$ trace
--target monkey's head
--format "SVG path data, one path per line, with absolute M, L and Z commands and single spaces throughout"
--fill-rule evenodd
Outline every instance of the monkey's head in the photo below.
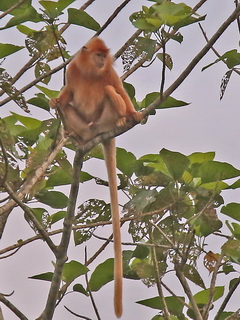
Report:
M 85 46 L 84 45 L 80 51 L 79 59 L 81 64 L 81 69 L 83 72 L 83 68 L 89 72 L 87 73 L 95 73 L 93 74 L 98 75 L 102 74 L 105 70 L 108 63 L 111 62 L 111 58 L 109 52 L 109 50 L 101 39 L 97 37 L 93 37 Z

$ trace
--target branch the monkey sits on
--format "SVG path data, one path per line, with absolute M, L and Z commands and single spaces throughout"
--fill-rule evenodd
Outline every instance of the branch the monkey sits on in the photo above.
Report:
M 69 135 L 73 136 L 80 145 L 84 145 L 90 140 L 98 135 L 125 124 L 128 118 L 132 118 L 136 122 L 142 121 L 142 114 L 136 111 L 129 97 L 123 87 L 122 82 L 113 67 L 113 61 L 108 49 L 103 41 L 99 37 L 94 37 L 84 46 L 80 50 L 69 64 L 66 74 L 66 84 L 60 93 L 59 97 L 50 100 L 50 107 L 59 109 L 65 128 Z M 114 267 L 114 303 L 115 313 L 117 317 L 121 317 L 122 313 L 122 257 L 121 240 L 117 191 L 116 168 L 116 155 L 115 138 L 103 142 L 105 160 L 108 174 L 111 204 L 111 208 L 114 242 L 114 252 L 115 256 Z

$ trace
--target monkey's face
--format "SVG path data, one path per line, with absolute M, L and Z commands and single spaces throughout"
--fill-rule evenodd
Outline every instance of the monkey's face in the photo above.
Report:
M 93 54 L 92 52 L 92 57 L 93 63 L 97 68 L 102 69 L 103 69 L 106 63 L 107 54 L 102 52 L 94 52 Z

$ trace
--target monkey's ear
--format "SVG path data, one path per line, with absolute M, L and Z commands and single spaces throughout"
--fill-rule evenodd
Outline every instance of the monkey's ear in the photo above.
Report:
M 84 51 L 88 49 L 86 48 L 88 47 L 84 46 L 82 47 L 82 51 Z

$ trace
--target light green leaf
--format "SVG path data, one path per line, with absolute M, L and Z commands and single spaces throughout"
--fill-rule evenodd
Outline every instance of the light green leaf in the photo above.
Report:
M 209 299 L 210 289 L 206 289 L 202 291 L 201 291 L 194 295 L 194 298 L 197 304 L 203 305 L 207 304 Z M 223 296 L 224 292 L 224 286 L 216 286 L 214 290 L 213 301 L 215 301 L 219 299 Z
M 86 274 L 89 270 L 87 267 L 78 262 L 74 260 L 64 264 L 62 276 L 62 280 L 68 284 L 69 284 L 75 280 L 77 278 L 82 275 Z

